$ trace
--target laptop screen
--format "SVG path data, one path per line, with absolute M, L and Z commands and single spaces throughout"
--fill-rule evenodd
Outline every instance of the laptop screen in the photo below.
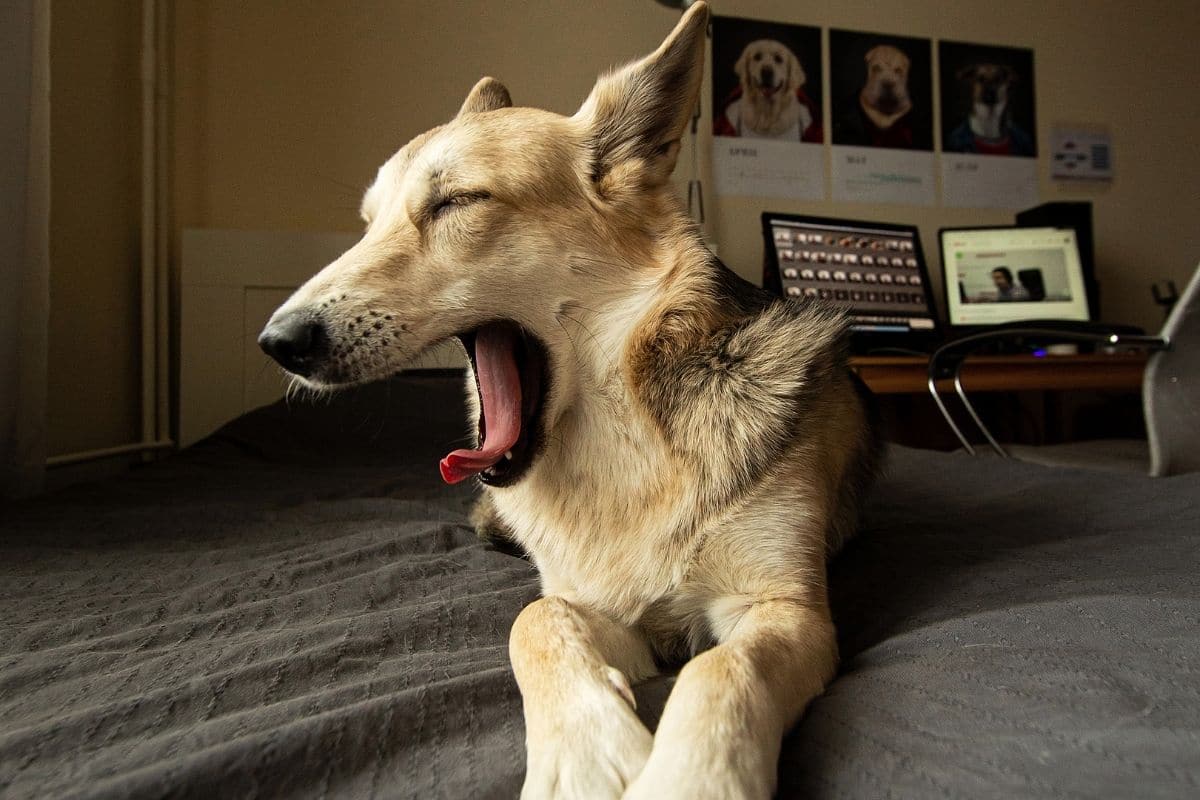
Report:
M 1076 234 L 1073 229 L 1053 228 L 1004 227 L 972 229 L 943 229 L 939 233 L 950 325 L 959 326 L 991 325 L 1032 319 L 1085 321 L 1090 318 Z
M 917 228 L 910 226 L 765 213 L 763 223 L 768 253 L 768 269 L 775 271 L 776 285 L 786 297 L 819 299 L 849 312 L 852 331 L 891 334 L 930 333 L 937 329 L 928 279 Z

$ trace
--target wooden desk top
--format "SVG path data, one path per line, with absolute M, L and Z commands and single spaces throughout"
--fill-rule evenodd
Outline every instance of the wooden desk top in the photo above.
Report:
M 1145 353 L 1118 353 L 1120 354 L 1069 355 L 1036 357 L 1032 355 L 974 356 L 967 359 L 962 371 L 962 381 L 966 391 L 1085 390 L 1083 389 L 1140 390 L 1147 357 Z M 927 392 L 928 358 L 913 356 L 856 356 L 851 359 L 851 366 L 876 394 L 910 394 Z M 953 392 L 952 380 L 938 382 L 939 392 Z

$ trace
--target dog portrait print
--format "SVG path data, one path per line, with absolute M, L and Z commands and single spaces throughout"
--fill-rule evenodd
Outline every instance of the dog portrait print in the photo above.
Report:
M 819 29 L 718 16 L 713 22 L 713 81 L 714 135 L 818 143 L 823 142 L 821 91 L 821 42 Z
M 931 151 L 933 146 L 931 48 L 930 40 L 832 29 L 830 34 L 833 125 L 833 144 L 842 145 Z
M 1037 156 L 1034 90 L 1033 50 L 947 42 L 939 42 L 943 148 L 947 152 L 1005 156 L 1033 157 Z

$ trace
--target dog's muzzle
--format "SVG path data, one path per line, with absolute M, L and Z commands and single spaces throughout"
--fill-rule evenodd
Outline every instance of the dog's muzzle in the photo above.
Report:
M 780 88 L 782 84 L 781 80 L 777 82 L 775 73 L 773 69 L 769 67 L 765 67 L 761 69 L 759 76 L 759 84 L 764 93 L 772 94 Z
M 311 375 L 328 354 L 329 338 L 324 324 L 306 311 L 294 311 L 277 318 L 271 319 L 261 333 L 257 341 L 262 350 L 288 371 L 304 377 Z

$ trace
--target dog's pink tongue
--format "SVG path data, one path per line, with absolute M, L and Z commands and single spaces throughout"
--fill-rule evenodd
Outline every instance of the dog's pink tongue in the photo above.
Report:
M 490 325 L 478 331 L 475 340 L 475 363 L 478 383 L 482 398 L 484 425 L 484 439 L 479 450 L 461 449 L 455 450 L 443 458 L 439 464 L 441 475 L 446 483 L 455 484 L 496 464 L 516 443 L 520 434 L 522 401 L 520 379 L 515 356 L 515 334 L 508 326 Z

